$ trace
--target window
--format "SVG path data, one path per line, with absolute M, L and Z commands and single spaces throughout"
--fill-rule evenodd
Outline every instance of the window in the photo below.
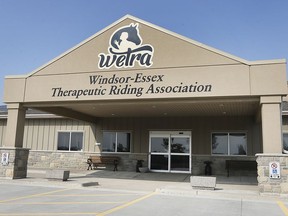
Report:
M 283 147 L 284 153 L 286 153 L 287 155 L 288 151 L 288 133 L 283 133 Z
M 103 132 L 103 136 L 102 149 L 103 152 L 130 152 L 130 148 L 131 134 L 126 132 Z
M 247 155 L 247 137 L 246 133 L 212 133 L 212 154 L 217 155 Z
M 57 150 L 70 151 L 82 151 L 83 143 L 83 132 L 64 132 L 60 131 L 62 132 L 58 132 L 58 139 L 57 146 Z

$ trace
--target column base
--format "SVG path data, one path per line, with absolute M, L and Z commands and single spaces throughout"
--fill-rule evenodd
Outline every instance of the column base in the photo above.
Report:
M 28 163 L 29 149 L 25 148 L 17 148 L 1 147 L 0 150 L 0 156 L 1 160 L 0 169 L 0 177 L 4 177 L 12 179 L 16 179 L 25 178 L 27 177 L 27 167 Z
M 278 195 L 283 194 L 287 195 L 288 193 L 288 166 L 287 168 L 288 160 L 288 154 L 256 154 L 257 160 L 257 164 L 258 176 L 257 178 L 258 182 L 259 192 L 263 194 L 263 193 L 274 194 Z M 271 162 L 278 162 L 280 165 L 280 178 L 272 178 L 270 175 L 270 170 L 269 163 Z

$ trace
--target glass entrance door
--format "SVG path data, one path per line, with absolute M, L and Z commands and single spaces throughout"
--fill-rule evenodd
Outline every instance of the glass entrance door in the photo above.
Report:
M 149 167 L 151 171 L 168 172 L 191 172 L 191 132 L 184 132 L 172 131 L 162 132 L 150 131 L 150 152 Z
M 176 136 L 174 135 L 170 137 L 171 153 L 170 157 L 171 163 L 170 167 L 171 171 L 186 171 L 186 172 L 190 171 L 190 137 L 184 136 Z

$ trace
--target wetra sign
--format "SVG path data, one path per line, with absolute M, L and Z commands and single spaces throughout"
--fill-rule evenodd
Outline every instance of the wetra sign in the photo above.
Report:
M 142 39 L 139 33 L 138 23 L 131 23 L 130 25 L 117 29 L 111 36 L 109 41 L 110 45 L 108 49 L 109 54 L 101 53 L 98 55 L 99 57 L 98 67 L 101 69 L 108 69 L 113 66 L 117 68 L 129 68 L 134 67 L 136 62 L 137 62 L 139 66 L 144 67 L 148 67 L 152 66 L 153 62 L 152 61 L 154 49 L 150 44 L 142 44 Z

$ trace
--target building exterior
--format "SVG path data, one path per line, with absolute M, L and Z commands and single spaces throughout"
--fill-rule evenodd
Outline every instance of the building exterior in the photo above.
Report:
M 212 161 L 213 174 L 225 175 L 225 160 L 249 160 L 258 162 L 258 172 L 263 169 L 262 181 L 270 185 L 266 173 L 269 166 L 264 161 L 272 155 L 277 159 L 284 158 L 283 149 L 281 106 L 283 99 L 287 94 L 286 73 L 286 60 L 247 61 L 207 46 L 131 16 L 127 15 L 70 50 L 29 74 L 22 76 L 9 76 L 5 78 L 4 101 L 7 105 L 7 124 L 5 116 L 0 123 L 1 152 L 10 155 L 21 155 L 18 163 L 16 157 L 12 161 L 11 165 L 2 166 L 2 175 L 14 178 L 25 177 L 28 166 L 52 168 L 70 167 L 84 169 L 87 157 L 91 155 L 116 155 L 121 157 L 119 169 L 133 171 L 138 160 L 143 160 L 144 166 L 148 166 L 151 171 L 160 172 L 180 172 L 204 175 L 205 161 Z M 32 108 L 44 112 L 37 115 L 30 113 Z

